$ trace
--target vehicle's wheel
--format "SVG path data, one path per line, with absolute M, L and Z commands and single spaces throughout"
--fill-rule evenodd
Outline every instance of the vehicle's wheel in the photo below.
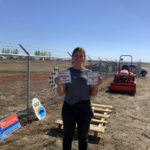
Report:
M 135 80 L 135 77 L 133 75 L 132 82 L 130 83 L 134 84 Z
M 115 74 L 113 82 L 115 83 L 115 80 L 116 76 Z
M 114 84 L 116 81 L 116 74 L 114 77 Z M 118 79 L 117 77 L 117 81 L 118 83 Z
M 116 76 L 115 74 L 113 82 L 115 83 L 116 81 Z M 117 82 L 118 84 L 119 80 L 117 77 Z
M 146 72 L 144 70 L 142 73 L 143 78 L 144 77 L 146 76 Z

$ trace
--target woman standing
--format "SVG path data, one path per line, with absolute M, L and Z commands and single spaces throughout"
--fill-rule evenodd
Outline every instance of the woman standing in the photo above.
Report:
M 87 69 L 83 67 L 84 62 L 85 64 L 86 58 L 86 54 L 84 49 L 79 47 L 78 47 L 73 51 L 72 56 L 72 62 L 73 66 L 67 70 L 70 70 L 71 75 L 72 83 L 66 83 L 59 84 L 60 78 L 58 77 L 55 78 L 55 84 L 59 85 L 57 90 L 59 95 L 61 96 L 65 94 L 65 98 L 64 103 L 62 109 L 62 116 L 64 128 L 63 149 L 64 150 L 71 150 L 72 142 L 72 140 L 74 133 L 77 122 L 77 128 L 79 144 L 79 150 L 87 150 L 88 142 L 88 133 L 91 120 L 92 116 L 93 118 L 93 113 L 91 107 L 90 96 L 96 97 L 95 96 L 97 95 L 98 91 L 98 86 L 102 83 L 102 79 L 98 74 L 98 84 L 96 85 L 87 85 L 87 74 L 90 70 Z

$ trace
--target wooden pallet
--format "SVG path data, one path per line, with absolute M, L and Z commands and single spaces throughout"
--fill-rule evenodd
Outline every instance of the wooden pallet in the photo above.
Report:
M 110 118 L 109 112 L 110 113 L 112 112 L 111 108 L 112 110 L 113 106 L 103 105 L 92 103 L 91 102 L 92 109 L 94 116 L 91 120 L 90 128 L 89 131 L 93 131 L 94 133 L 94 137 L 102 137 L 98 134 L 103 133 L 104 133 L 104 132 L 106 128 L 106 126 L 104 126 L 108 123 L 107 120 L 109 118 Z M 61 120 L 57 120 L 56 119 L 55 124 L 58 124 L 58 128 L 59 130 L 63 130 L 63 121 Z M 75 133 L 77 130 L 77 123 L 76 125 L 76 129 Z M 90 132 L 89 135 L 91 135 Z

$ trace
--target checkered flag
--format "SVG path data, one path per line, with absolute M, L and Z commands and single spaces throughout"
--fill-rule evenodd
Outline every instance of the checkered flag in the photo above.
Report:
M 57 87 L 58 87 L 54 82 L 55 77 L 59 76 L 58 75 L 58 73 L 59 69 L 57 65 L 56 65 L 53 72 L 52 73 L 49 79 L 49 82 L 51 86 L 55 92 L 57 91 Z

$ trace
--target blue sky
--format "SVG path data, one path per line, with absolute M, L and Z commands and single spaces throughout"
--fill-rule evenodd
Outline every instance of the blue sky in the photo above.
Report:
M 73 49 L 79 46 L 84 48 L 86 52 L 90 57 L 94 59 L 98 57 L 105 59 L 105 58 L 114 60 L 116 59 L 118 60 L 120 55 L 132 55 L 134 61 L 138 61 L 138 60 L 150 62 L 150 15 L 150 0 L 0 0 L 0 41 L 8 43 L 12 43 L 32 46 L 33 47 L 47 48 L 49 50 L 53 51 L 57 50 L 57 52 L 59 58 L 61 53 L 68 57 L 67 51 L 72 53 Z M 33 50 L 28 50 L 34 53 L 34 48 Z

